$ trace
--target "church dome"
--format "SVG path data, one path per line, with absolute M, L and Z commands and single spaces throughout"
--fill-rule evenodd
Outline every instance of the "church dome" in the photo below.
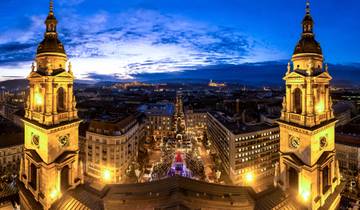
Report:
M 65 54 L 65 50 L 63 45 L 59 39 L 55 36 L 51 37 L 50 35 L 49 37 L 45 37 L 44 39 L 39 45 L 37 49 L 37 54 L 44 53 L 51 53 L 49 52 L 60 53 Z
M 45 35 L 43 40 L 39 45 L 37 49 L 37 54 L 46 53 L 58 53 L 65 54 L 65 50 L 63 45 L 59 39 L 58 38 L 57 29 L 56 31 L 57 24 L 57 20 L 54 14 L 53 9 L 53 3 L 51 0 L 50 5 L 50 10 L 48 15 L 45 21 L 46 29 Z
M 310 13 L 310 6 L 309 2 L 307 2 L 306 9 L 306 13 L 304 18 L 302 22 L 302 27 L 303 31 L 301 37 L 301 38 L 297 44 L 294 51 L 294 55 L 305 53 L 313 53 L 322 55 L 322 50 L 320 45 L 319 42 L 317 42 L 315 38 L 315 34 L 313 33 L 314 23 L 313 19 Z
M 303 36 L 297 44 L 294 51 L 294 55 L 298 54 L 307 53 L 311 53 L 322 54 L 322 50 L 320 44 L 315 40 L 314 36 Z

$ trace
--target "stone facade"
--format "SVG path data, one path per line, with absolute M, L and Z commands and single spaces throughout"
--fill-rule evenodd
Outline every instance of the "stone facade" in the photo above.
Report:
M 283 101 L 283 108 L 279 122 L 280 126 L 280 166 L 277 172 L 277 184 L 285 191 L 290 193 L 309 209 L 318 209 L 324 205 L 328 205 L 333 209 L 337 206 L 340 199 L 339 194 L 332 196 L 340 182 L 340 177 L 338 163 L 335 157 L 335 125 L 336 121 L 333 114 L 331 98 L 329 94 L 329 87 L 331 78 L 326 65 L 323 65 L 323 55 L 319 44 L 315 39 L 313 31 L 314 24 L 310 12 L 309 2 L 307 3 L 306 14 L 303 20 L 303 32 L 300 40 L 295 49 L 292 59 L 293 68 L 289 62 L 287 71 L 284 79 L 286 83 L 286 95 Z
M 143 124 L 140 124 L 135 117 L 131 115 L 117 122 L 108 122 L 94 121 L 90 123 L 89 129 L 86 133 L 85 153 L 86 157 L 86 174 L 96 180 L 102 180 L 102 174 L 105 170 L 109 170 L 111 174 L 111 180 L 108 180 L 109 183 L 124 183 L 126 176 L 126 171 L 132 162 L 137 161 L 139 145 L 139 141 L 144 138 L 144 133 Z
M 30 193 L 40 205 L 45 209 L 49 209 L 53 203 L 63 194 L 68 190 L 74 188 L 82 183 L 82 174 L 81 165 L 78 160 L 79 147 L 78 144 L 78 129 L 80 122 L 77 116 L 76 104 L 73 92 L 73 87 L 74 77 L 71 69 L 71 65 L 65 70 L 67 57 L 61 43 L 58 39 L 56 28 L 57 23 L 51 2 L 49 14 L 45 22 L 46 26 L 46 30 L 44 40 L 40 43 L 35 61 L 37 66 L 33 65 L 30 75 L 26 78 L 29 80 L 30 92 L 25 106 L 24 129 L 24 153 L 20 169 L 20 180 L 24 186 L 25 192 L 20 190 L 21 205 L 23 209 L 31 209 L 25 195 Z

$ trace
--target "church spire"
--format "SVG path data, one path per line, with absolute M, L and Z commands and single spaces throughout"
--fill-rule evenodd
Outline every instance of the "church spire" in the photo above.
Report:
M 66 53 L 63 45 L 58 37 L 57 28 L 58 22 L 55 16 L 54 11 L 54 0 L 49 0 L 49 11 L 47 16 L 45 22 L 46 29 L 44 34 L 44 38 L 38 46 L 36 59 L 37 67 L 38 72 L 42 72 L 42 73 L 47 75 L 51 75 L 59 70 L 59 69 L 64 70 L 66 65 L 67 59 Z
M 306 2 L 306 13 L 302 23 L 303 25 L 303 35 L 313 35 L 313 30 L 314 22 L 311 16 L 310 9 L 310 1 L 308 0 Z
M 51 33 L 54 35 L 53 33 L 57 33 L 56 32 L 57 21 L 54 15 L 54 4 L 53 0 L 50 0 L 49 7 L 49 13 L 47 17 L 45 22 L 46 26 L 46 35 L 50 35 L 48 34 Z
M 306 14 L 309 15 L 310 15 L 310 1 L 308 0 L 306 2 Z
M 294 55 L 306 53 L 313 53 L 317 54 L 322 55 L 322 51 L 319 43 L 315 40 L 314 27 L 314 23 L 313 19 L 311 15 L 310 2 L 311 1 L 307 0 L 306 1 L 305 15 L 302 21 L 302 31 L 301 38 L 296 46 L 294 51 Z
M 54 14 L 53 10 L 54 8 L 54 4 L 53 0 L 50 0 L 49 9 L 49 16 L 50 14 L 53 15 Z

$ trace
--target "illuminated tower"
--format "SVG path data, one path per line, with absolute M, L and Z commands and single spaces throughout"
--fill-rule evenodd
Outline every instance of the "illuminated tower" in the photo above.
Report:
M 185 127 L 185 117 L 183 107 L 183 103 L 182 94 L 179 90 L 176 94 L 176 99 L 175 122 L 175 129 L 176 133 L 182 133 L 184 131 Z
M 27 192 L 20 191 L 21 204 L 24 209 L 30 209 L 29 202 L 26 195 L 31 194 L 35 199 L 44 209 L 48 209 L 55 200 L 61 196 L 66 190 L 74 188 L 82 182 L 82 177 L 80 171 L 78 157 L 78 128 L 80 121 L 77 115 L 75 98 L 73 94 L 73 85 L 74 79 L 70 62 L 66 71 L 67 56 L 65 52 L 64 47 L 58 38 L 57 29 L 57 21 L 54 15 L 53 8 L 53 2 L 50 0 L 50 10 L 45 22 L 46 30 L 44 38 L 38 47 L 36 57 L 36 67 L 33 63 L 31 74 L 26 78 L 29 80 L 29 95 L 25 106 L 24 127 L 25 131 L 24 154 L 21 165 L 20 174 L 20 180 Z
M 286 82 L 286 95 L 283 101 L 283 108 L 279 122 L 280 128 L 280 169 L 277 179 L 277 184 L 285 191 L 289 192 L 295 198 L 300 200 L 309 209 L 317 209 L 326 205 L 332 210 L 339 202 L 339 196 L 329 196 L 335 193 L 336 188 L 340 182 L 338 164 L 335 158 L 335 151 L 334 130 L 336 121 L 333 114 L 331 98 L 329 92 L 329 82 L 333 78 L 329 75 L 327 65 L 323 65 L 323 57 L 320 45 L 315 39 L 313 31 L 314 23 L 310 13 L 310 5 L 307 1 L 306 10 L 306 14 L 302 23 L 302 33 L 301 38 L 296 47 L 292 59 L 293 68 L 289 62 L 286 76 L 283 78 Z

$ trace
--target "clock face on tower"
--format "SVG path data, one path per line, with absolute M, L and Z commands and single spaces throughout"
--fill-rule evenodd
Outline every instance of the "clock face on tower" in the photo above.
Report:
M 327 141 L 326 137 L 322 137 L 320 140 L 320 149 L 324 149 L 327 145 Z
M 31 143 L 37 147 L 39 147 L 39 145 L 40 137 L 38 135 L 34 134 L 32 134 L 32 136 Z
M 300 140 L 299 138 L 294 136 L 290 136 L 289 143 L 290 143 L 290 147 L 294 148 L 295 149 L 299 148 L 300 144 Z
M 61 147 L 65 147 L 69 145 L 69 140 L 70 134 L 66 134 L 68 135 L 60 136 L 58 140 Z

